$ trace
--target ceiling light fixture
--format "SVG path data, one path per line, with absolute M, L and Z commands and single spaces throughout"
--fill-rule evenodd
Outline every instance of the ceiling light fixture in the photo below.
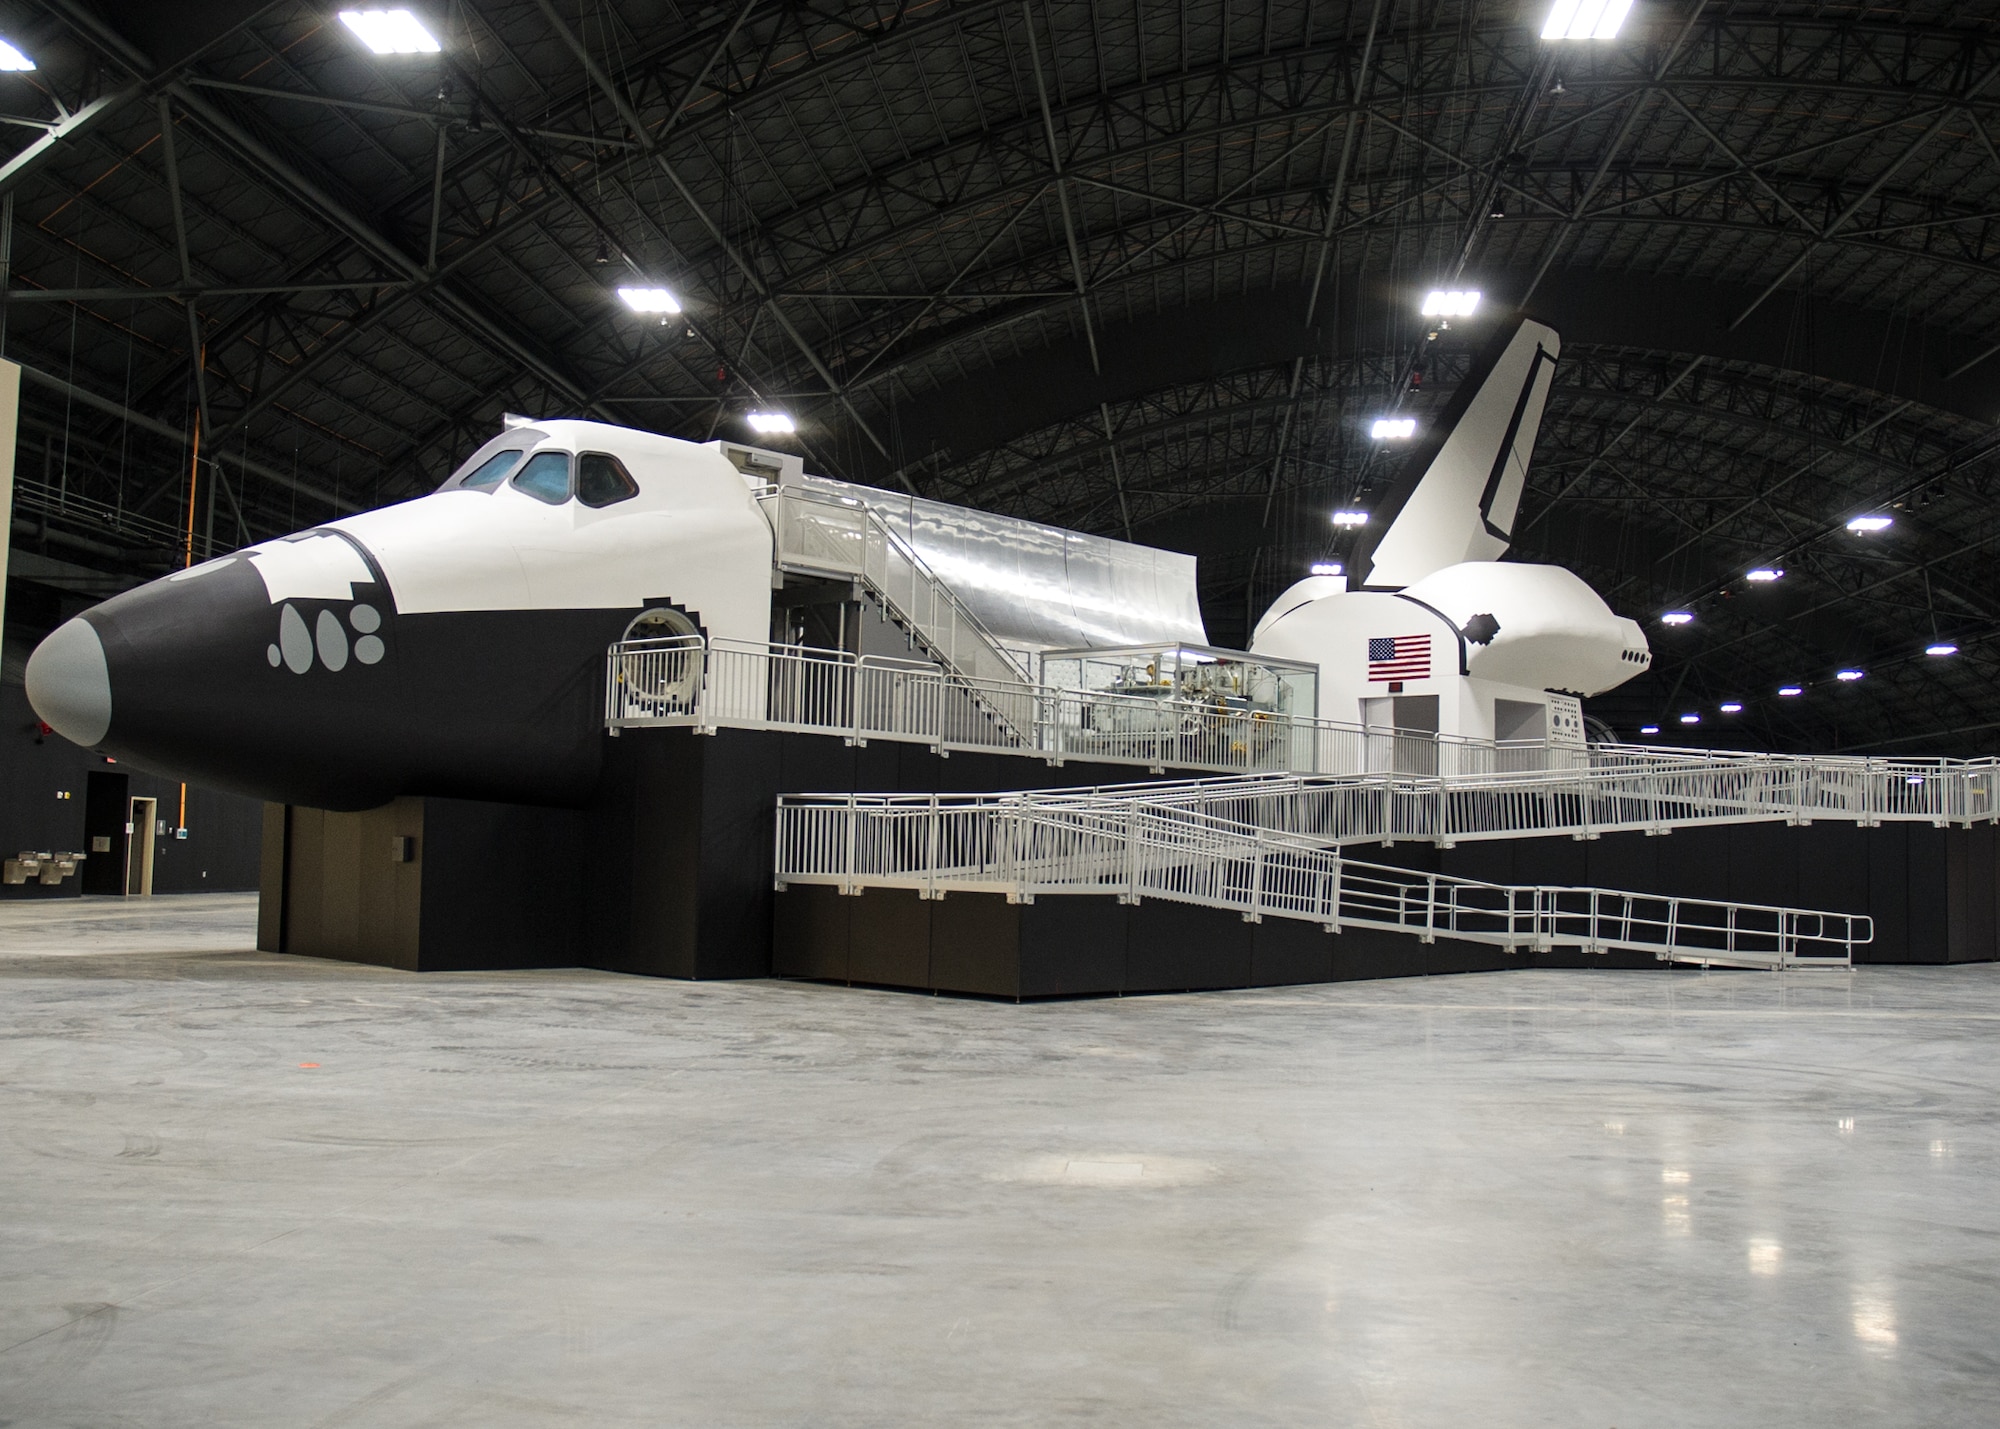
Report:
M 1317 562 L 1310 565 L 1309 572 L 1312 576 L 1340 576 L 1344 574 L 1344 566 L 1338 562 Z
M 0 72 L 33 72 L 36 68 L 35 64 L 19 49 L 8 41 L 0 40 Z
M 1954 655 L 1958 653 L 1959 647 L 1955 644 L 1947 642 L 1938 642 L 1927 646 L 1924 653 L 1928 656 L 1939 657 Z
M 1679 717 L 1679 722 L 1685 725 L 1694 725 L 1700 723 L 1700 715 L 1697 713 L 1685 713 Z
M 1376 440 L 1401 440 L 1411 438 L 1415 433 L 1416 423 L 1414 418 L 1379 418 L 1374 420 L 1371 427 L 1371 436 Z
M 1740 713 L 1744 706 L 1739 702 L 1732 701 L 1723 703 L 1719 706 L 1720 712 L 1727 714 L 1731 714 Z
M 1657 735 L 1660 731 L 1659 726 L 1655 725 L 1642 726 L 1639 732 L 1643 735 Z
M 1849 669 L 1838 670 L 1836 678 L 1843 682 L 1852 682 L 1860 680 L 1864 677 L 1865 672 L 1858 669 Z
M 1784 697 L 1795 697 L 1803 694 L 1803 687 L 1796 685 L 1784 685 L 1777 690 L 1778 695 Z
M 1469 317 L 1474 313 L 1481 299 L 1481 292 L 1477 290 L 1433 290 L 1427 294 L 1421 311 L 1424 317 Z
M 1774 582 L 1782 578 L 1786 572 L 1780 568 L 1758 568 L 1747 571 L 1745 579 L 1754 583 L 1765 583 Z
M 441 51 L 441 43 L 407 8 L 389 10 L 346 10 L 339 12 L 339 19 L 375 54 L 435 54 Z
M 1348 528 L 1364 526 L 1367 522 L 1369 514 L 1363 511 L 1342 510 L 1332 513 L 1331 520 L 1336 527 Z
M 1683 626 L 1691 623 L 1694 618 L 1692 613 L 1684 611 L 1673 611 L 1664 614 L 1659 618 L 1662 624 L 1670 626 Z
M 1845 523 L 1848 531 L 1859 534 L 1873 533 L 1886 529 L 1893 525 L 1893 517 L 1877 514 L 1857 516 Z
M 1549 13 L 1540 35 L 1544 40 L 1601 40 L 1615 38 L 1631 7 L 1632 0 L 1556 0 Z
M 760 434 L 789 434 L 796 431 L 795 423 L 788 415 L 780 413 L 752 412 L 746 415 L 746 421 L 752 430 Z
M 620 287 L 617 291 L 618 295 L 633 312 L 644 314 L 674 315 L 682 311 L 681 305 L 671 292 L 663 288 Z

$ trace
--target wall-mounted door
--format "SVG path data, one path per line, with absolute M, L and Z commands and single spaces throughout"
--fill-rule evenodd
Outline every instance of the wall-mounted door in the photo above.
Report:
M 124 830 L 129 820 L 128 775 L 108 770 L 88 772 L 85 799 L 85 852 L 87 856 L 81 872 L 81 889 L 84 894 L 116 896 L 125 893 L 128 839 Z
M 1508 771 L 1546 768 L 1546 748 L 1548 732 L 1547 708 L 1544 704 L 1495 698 L 1496 768 Z
M 125 890 L 128 896 L 150 896 L 153 891 L 154 861 L 156 845 L 156 800 L 151 797 L 133 797 L 129 804 L 129 820 L 127 824 L 127 856 Z
M 1366 767 L 1368 771 L 1429 776 L 1437 773 L 1436 737 L 1439 729 L 1439 699 L 1437 695 L 1399 696 L 1364 698 L 1361 703 L 1367 748 Z

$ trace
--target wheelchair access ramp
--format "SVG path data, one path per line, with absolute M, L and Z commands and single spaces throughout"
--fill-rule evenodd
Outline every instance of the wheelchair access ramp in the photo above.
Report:
M 776 884 L 829 884 L 850 895 L 872 888 L 914 889 L 928 899 L 956 892 L 996 893 L 1025 904 L 1042 895 L 1108 895 L 1128 904 L 1153 899 L 1238 912 L 1247 922 L 1279 917 L 1317 924 L 1331 932 L 1360 927 L 1408 935 L 1426 943 L 1446 939 L 1521 952 L 1576 948 L 1588 953 L 1639 952 L 1670 962 L 1741 968 L 1850 967 L 1854 949 L 1873 939 L 1868 916 L 1581 887 L 1499 884 L 1347 859 L 1333 846 L 1173 806 L 1128 799 L 1113 813 L 1085 806 L 880 799 L 856 795 L 782 797 L 778 810 Z

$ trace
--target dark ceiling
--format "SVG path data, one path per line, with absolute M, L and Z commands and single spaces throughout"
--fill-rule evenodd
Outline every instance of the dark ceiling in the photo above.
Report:
M 1982 753 L 1999 749 L 2000 447 L 2000 5 L 1877 7 L 1639 0 L 1619 40 L 1555 45 L 1538 38 L 1544 4 L 947 0 L 848 7 L 768 1 L 678 8 L 667 0 L 407 0 L 446 41 L 443 56 L 375 58 L 321 4 L 0 4 L 0 28 L 40 69 L 0 76 L 6 355 L 27 367 L 14 540 L 21 621 L 186 559 L 426 489 L 513 412 L 594 417 L 706 440 L 761 405 L 795 413 L 810 461 L 829 473 L 1196 552 L 1212 638 L 1227 644 L 1310 562 L 1340 551 L 1328 512 L 1366 503 L 1395 473 L 1364 427 L 1380 411 L 1435 412 L 1493 317 L 1523 308 L 1563 331 L 1565 355 L 1538 449 L 1515 554 L 1571 565 L 1650 631 L 1655 671 L 1593 705 L 1621 734 L 1658 719 L 1675 735 L 1780 748 Z M 1482 313 L 1425 350 L 1420 294 L 1453 278 L 1488 295 Z M 627 313 L 611 290 L 636 276 L 674 289 L 688 313 L 665 325 Z M 1853 537 L 1847 517 L 1894 510 L 1889 532 Z M 1741 582 L 1760 563 L 1787 569 L 1773 587 Z M 1650 622 L 1678 605 L 1698 616 L 1681 631 Z

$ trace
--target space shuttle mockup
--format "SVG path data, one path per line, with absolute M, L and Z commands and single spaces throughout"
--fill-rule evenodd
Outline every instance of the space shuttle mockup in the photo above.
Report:
M 576 806 L 592 797 L 603 767 L 605 650 L 625 636 L 690 635 L 766 648 L 824 600 L 859 598 L 853 581 L 806 561 L 799 592 L 789 586 L 766 498 L 784 492 L 846 512 L 835 543 L 877 520 L 980 620 L 1000 661 L 1024 671 L 1045 655 L 1141 646 L 1177 652 L 1203 640 L 1190 557 L 806 476 L 795 459 L 580 420 L 515 424 L 469 457 L 435 492 L 221 556 L 116 596 L 62 625 L 29 658 L 26 691 L 38 715 L 63 736 L 146 770 L 282 803 L 358 811 L 406 794 Z M 1377 519 L 1379 535 L 1356 560 L 1353 578 L 1315 577 L 1288 589 L 1258 623 L 1252 653 L 1319 666 L 1317 715 L 1341 723 L 1502 739 L 1583 743 L 1580 696 L 1611 688 L 1650 662 L 1643 634 L 1566 569 L 1499 561 L 1507 549 L 1560 344 L 1551 328 L 1519 321 L 1488 350 Z
M 1638 624 L 1617 616 L 1583 580 L 1561 567 L 1500 561 L 1509 547 L 1530 460 L 1560 352 L 1560 336 L 1545 324 L 1519 319 L 1488 345 L 1426 442 L 1409 456 L 1402 479 L 1373 518 L 1376 535 L 1357 552 L 1346 576 L 1311 576 L 1275 600 L 1255 629 L 1253 652 L 1318 663 L 1321 719 L 1470 738 L 1584 743 L 1580 698 L 1610 689 L 1648 667 L 1652 656 Z

